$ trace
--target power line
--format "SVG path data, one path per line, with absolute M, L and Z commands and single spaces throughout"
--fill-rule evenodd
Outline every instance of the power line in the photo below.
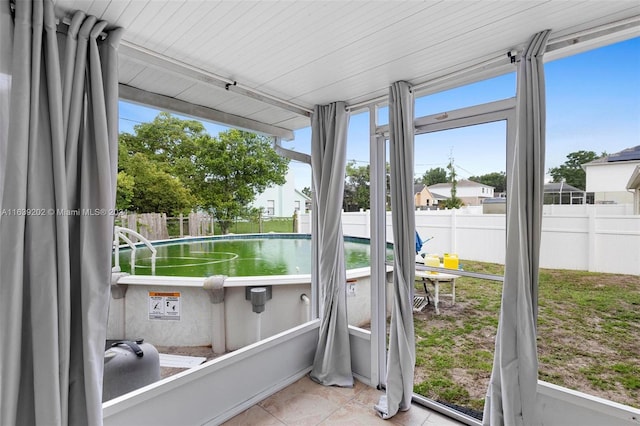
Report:
M 128 118 L 120 116 L 119 119 L 140 124 L 144 124 L 148 122 L 143 122 L 141 121 Z

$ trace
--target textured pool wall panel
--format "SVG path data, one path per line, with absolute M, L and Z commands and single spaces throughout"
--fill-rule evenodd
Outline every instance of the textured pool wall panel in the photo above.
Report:
M 108 338 L 141 338 L 157 346 L 215 346 L 222 339 L 227 352 L 235 350 L 304 323 L 308 320 L 309 310 L 301 295 L 311 296 L 310 276 L 280 277 L 248 277 L 228 278 L 224 288 L 224 301 L 221 305 L 212 303 L 208 291 L 203 288 L 203 279 L 194 278 L 139 276 L 123 276 L 117 282 L 117 286 L 112 285 L 112 297 L 109 311 Z M 347 272 L 347 307 L 349 324 L 358 327 L 366 326 L 370 320 L 371 294 L 369 268 L 361 268 Z M 251 302 L 246 299 L 245 287 L 270 286 L 272 298 L 266 302 L 264 311 L 259 314 L 253 312 Z M 224 313 L 224 324 L 220 324 L 216 312 L 222 309 Z M 173 315 L 162 315 L 162 309 L 173 309 Z M 164 305 L 155 307 L 160 302 Z

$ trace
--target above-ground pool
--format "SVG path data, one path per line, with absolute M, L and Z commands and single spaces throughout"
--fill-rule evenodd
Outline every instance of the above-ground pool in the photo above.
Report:
M 311 274 L 311 239 L 309 235 L 301 234 L 254 234 L 252 235 L 230 235 L 201 238 L 186 238 L 152 243 L 157 250 L 155 275 L 166 276 L 204 277 L 213 275 L 240 276 L 256 276 L 306 274 Z M 345 260 L 347 269 L 352 269 L 370 266 L 370 247 L 368 238 L 345 237 Z M 139 275 L 151 275 L 151 252 L 146 246 L 140 246 L 136 252 L 135 271 L 130 270 L 130 248 L 120 248 L 120 266 L 122 271 Z

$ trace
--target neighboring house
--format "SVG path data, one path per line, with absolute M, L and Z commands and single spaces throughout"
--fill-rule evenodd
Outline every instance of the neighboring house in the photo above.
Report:
M 305 195 L 300 191 L 295 188 L 295 176 L 290 170 L 287 174 L 285 184 L 278 186 L 269 187 L 263 193 L 258 195 L 252 205 L 255 208 L 261 208 L 265 216 L 282 217 L 291 217 L 295 211 L 305 212 L 307 203 L 310 203 L 310 198 Z
M 422 184 L 414 184 L 414 200 L 416 209 L 428 209 L 433 206 L 437 204 L 438 201 L 429 190 L 426 185 Z
M 478 206 L 482 204 L 482 200 L 494 197 L 494 187 L 464 179 L 457 182 L 456 193 L 456 197 L 462 200 L 464 205 L 473 206 Z M 441 183 L 427 187 L 434 197 L 438 196 L 446 198 L 451 198 L 451 183 Z
M 634 170 L 627 184 L 627 190 L 632 192 L 633 196 L 634 214 L 640 215 L 640 165 L 637 165 Z
M 594 193 L 594 202 L 597 204 L 629 204 L 634 203 L 634 193 L 629 191 L 629 184 L 633 184 L 631 179 L 637 168 L 640 164 L 640 145 L 626 149 L 617 153 L 611 154 L 582 165 L 586 175 L 586 191 Z
M 570 185 L 564 182 L 552 182 L 544 185 L 544 204 L 586 204 L 586 192 Z

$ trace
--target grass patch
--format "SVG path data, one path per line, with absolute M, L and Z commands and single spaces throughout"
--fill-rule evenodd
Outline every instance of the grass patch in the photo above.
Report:
M 230 227 L 229 232 L 237 234 L 264 233 L 274 232 L 277 233 L 288 233 L 293 232 L 293 219 L 285 217 L 283 218 L 271 218 L 261 221 L 237 220 Z M 216 234 L 221 235 L 221 230 L 218 224 L 216 223 L 215 228 Z
M 640 278 L 636 276 L 578 271 L 541 269 L 539 279 L 538 346 L 539 378 L 545 381 L 640 408 Z M 414 390 L 428 398 L 482 411 L 493 363 L 493 357 L 503 283 L 465 277 L 457 279 L 455 306 L 446 298 L 440 301 L 440 315 L 435 315 L 432 305 L 415 315 L 416 351 L 416 370 Z M 503 276 L 503 265 L 463 261 L 465 270 Z M 422 284 L 417 284 L 416 290 L 422 290 Z

